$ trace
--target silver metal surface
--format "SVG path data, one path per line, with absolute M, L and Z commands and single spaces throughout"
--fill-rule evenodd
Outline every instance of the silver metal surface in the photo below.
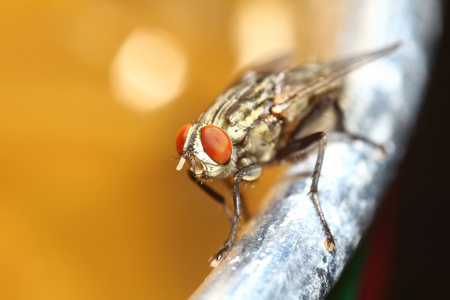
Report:
M 348 76 L 346 94 L 349 102 L 346 117 L 350 132 L 357 132 L 386 147 L 387 155 L 383 155 L 378 149 L 358 141 L 352 141 L 330 132 L 319 184 L 319 199 L 330 228 L 336 239 L 336 250 L 330 253 L 323 246 L 324 234 L 308 192 L 311 185 L 311 173 L 317 155 L 290 168 L 282 182 L 273 188 L 271 200 L 265 209 L 251 223 L 244 227 L 245 233 L 228 255 L 212 272 L 190 299 L 323 299 L 338 278 L 371 221 L 381 197 L 394 173 L 403 153 L 417 114 L 427 78 L 429 60 L 433 43 L 437 39 L 440 27 L 439 3 L 435 1 L 409 0 L 392 1 L 388 0 L 370 1 L 351 0 L 341 47 L 344 51 L 337 57 L 344 57 L 376 49 L 402 40 L 403 45 L 396 53 L 365 66 Z

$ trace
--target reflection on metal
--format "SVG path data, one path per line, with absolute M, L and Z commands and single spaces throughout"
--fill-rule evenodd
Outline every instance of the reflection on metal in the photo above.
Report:
M 400 159 L 417 114 L 426 80 L 430 54 L 440 26 L 437 1 L 406 0 L 402 1 L 364 1 L 350 0 L 345 34 L 342 38 L 345 55 L 354 54 L 388 45 L 396 41 L 403 41 L 402 47 L 394 54 L 363 67 L 347 78 L 347 95 L 349 103 L 347 122 L 350 130 L 360 133 L 386 146 L 387 156 L 380 154 L 378 150 L 359 141 L 350 141 L 330 132 L 319 187 L 319 197 L 325 216 L 336 239 L 336 250 L 331 253 L 327 252 L 322 245 L 324 234 L 309 197 L 310 175 L 316 155 L 288 170 L 284 180 L 273 189 L 273 198 L 265 209 L 243 230 L 247 233 L 238 241 L 229 254 L 212 272 L 191 299 L 323 299 L 340 275 L 372 219 L 381 197 Z
M 234 45 L 237 45 L 238 66 L 240 67 L 264 56 L 277 54 L 295 49 L 295 31 L 294 20 L 295 16 L 286 2 L 274 0 L 266 1 L 242 1 L 236 2 L 236 9 L 230 33 L 232 37 L 236 39 Z
M 118 52 L 111 66 L 110 76 L 111 80 L 111 86 L 114 96 L 121 102 L 131 108 L 136 110 L 145 111 L 153 110 L 170 102 L 183 91 L 187 67 L 187 58 L 186 54 L 178 43 L 164 32 L 160 31 L 152 31 L 140 28 L 134 30 L 125 41 Z

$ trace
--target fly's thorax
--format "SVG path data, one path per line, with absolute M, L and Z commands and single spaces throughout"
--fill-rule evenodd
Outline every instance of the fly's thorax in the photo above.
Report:
M 281 121 L 277 117 L 270 115 L 265 115 L 252 125 L 248 132 L 244 142 L 242 152 L 244 152 L 246 156 L 251 157 L 255 161 L 253 162 L 261 164 L 271 161 L 276 154 L 278 142 L 281 136 L 283 125 Z
M 255 129 L 255 124 L 257 124 L 264 114 L 266 110 L 264 105 L 252 109 L 248 106 L 246 102 L 238 103 L 236 111 L 229 113 L 230 118 L 227 118 L 224 126 L 234 144 L 239 144 L 243 142 L 245 138 L 248 138 L 248 134 Z M 239 119 L 234 117 L 239 116 Z
M 226 149 L 215 149 L 218 151 L 223 151 L 218 154 L 214 152 L 210 145 L 206 139 L 212 139 L 215 143 L 218 137 L 214 136 L 208 136 L 208 131 L 215 130 L 220 134 L 224 134 L 227 136 L 219 136 L 218 140 L 222 139 L 229 139 L 229 138 L 226 132 L 218 126 L 213 125 L 197 124 L 192 125 L 186 137 L 186 140 L 183 149 L 183 153 L 182 157 L 187 161 L 188 166 L 193 173 L 200 177 L 207 178 L 207 177 L 222 178 L 229 177 L 235 165 L 234 161 L 236 161 L 231 140 L 229 146 L 226 140 L 224 147 L 229 149 L 229 156 Z M 225 154 L 221 153 L 225 150 Z
M 273 97 L 277 74 L 265 74 L 255 77 L 254 75 L 242 80 L 231 87 L 222 94 L 218 96 L 216 100 L 200 118 L 199 121 L 202 123 L 214 124 L 222 128 L 227 132 L 234 144 L 240 143 L 246 136 L 249 129 L 261 116 L 267 112 L 269 103 Z

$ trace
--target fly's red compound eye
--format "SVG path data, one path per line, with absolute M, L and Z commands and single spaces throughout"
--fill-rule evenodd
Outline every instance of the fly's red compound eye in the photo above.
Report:
M 230 159 L 232 150 L 232 144 L 230 139 L 227 133 L 220 128 L 216 126 L 212 125 L 208 125 L 202 130 L 201 135 L 201 141 L 204 149 L 207 155 L 213 160 L 218 163 L 224 164 Z
M 186 124 L 179 130 L 176 136 L 176 147 L 178 152 L 180 156 L 183 154 L 183 150 L 185 142 L 186 142 L 187 135 L 192 124 Z

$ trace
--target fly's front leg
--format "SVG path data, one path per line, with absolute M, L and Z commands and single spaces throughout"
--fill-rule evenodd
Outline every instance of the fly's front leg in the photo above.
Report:
M 213 260 L 210 265 L 214 266 L 217 265 L 219 261 L 223 258 L 225 253 L 230 249 L 233 244 L 236 234 L 241 215 L 241 198 L 239 188 L 239 184 L 242 180 L 247 181 L 253 181 L 259 178 L 262 172 L 262 167 L 259 165 L 251 165 L 241 169 L 237 171 L 233 178 L 233 196 L 234 214 L 229 235 L 221 250 L 215 255 Z
M 318 188 L 318 183 L 327 141 L 325 132 L 317 132 L 308 136 L 292 141 L 283 149 L 277 154 L 276 161 L 281 162 L 287 160 L 293 160 L 298 159 L 299 156 L 311 150 L 312 147 L 318 145 L 318 155 L 312 177 L 312 182 L 310 190 L 310 194 L 316 210 L 322 224 L 322 226 L 326 236 L 324 243 L 325 249 L 330 252 L 334 250 L 335 246 L 335 242 L 325 218 L 317 196 Z
M 251 214 L 250 213 L 244 197 L 241 195 L 241 216 L 245 221 L 247 221 L 251 218 Z M 232 190 L 234 186 L 234 183 L 230 181 L 226 180 L 226 184 L 229 189 Z M 230 220 L 231 222 L 231 219 Z
M 227 217 L 232 224 L 233 220 L 233 219 L 227 206 L 224 197 L 215 191 L 210 187 L 196 177 L 195 173 L 194 173 L 190 170 L 188 170 L 188 175 L 191 180 L 204 191 L 215 200 L 224 206 L 224 207 Z

